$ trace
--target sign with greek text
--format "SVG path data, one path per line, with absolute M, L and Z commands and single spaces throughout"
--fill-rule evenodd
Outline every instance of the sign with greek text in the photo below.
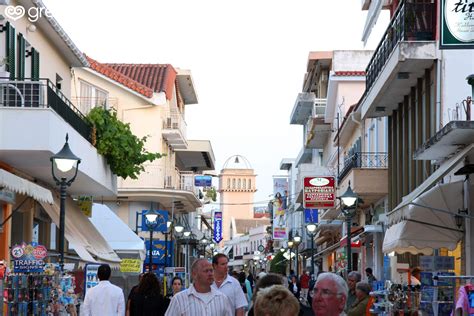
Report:
M 139 259 L 137 259 L 123 258 L 120 264 L 120 272 L 132 272 L 137 273 L 141 272 L 141 260 Z
M 303 182 L 304 191 L 303 192 L 303 203 L 305 209 L 326 209 L 335 207 L 335 178 L 330 176 L 317 176 L 315 177 L 304 177 Z
M 14 273 L 38 272 L 42 272 L 44 268 L 45 263 L 43 259 L 47 256 L 47 249 L 45 246 L 31 243 L 32 244 L 21 243 L 23 244 L 12 246 L 11 254 L 14 260 Z
M 218 243 L 223 240 L 222 235 L 222 212 L 214 212 L 214 231 L 213 240 L 217 243 Z
M 474 48 L 474 0 L 441 0 L 440 3 L 440 49 L 470 49 Z

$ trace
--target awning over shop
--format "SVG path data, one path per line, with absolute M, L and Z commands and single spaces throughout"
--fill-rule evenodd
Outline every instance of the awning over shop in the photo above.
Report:
M 51 191 L 40 186 L 27 180 L 17 176 L 5 170 L 0 169 L 0 187 L 4 187 L 13 192 L 20 194 L 26 195 L 31 197 L 39 202 L 53 203 L 53 199 Z
M 473 151 L 474 144 L 470 144 L 440 166 L 437 170 L 412 192 L 404 197 L 402 201 L 394 210 L 387 214 L 389 228 L 385 234 L 383 245 L 383 252 L 388 253 L 394 251 L 400 253 L 405 252 L 431 254 L 433 249 L 444 247 L 453 250 L 458 242 L 462 237 L 462 233 L 455 224 L 455 216 L 459 209 L 463 207 L 463 182 L 458 182 L 442 184 L 435 184 L 444 177 L 463 161 L 463 159 Z
M 139 236 L 133 232 L 131 228 L 127 225 L 106 205 L 94 203 L 92 210 L 92 216 L 90 220 L 95 227 L 106 240 L 108 243 L 117 254 L 124 254 L 128 257 L 132 256 L 145 261 L 146 255 L 146 249 L 144 241 Z
M 440 248 L 447 248 L 451 250 L 455 249 L 457 244 L 464 234 L 456 225 L 455 220 L 455 216 L 458 212 L 458 210 L 463 208 L 463 182 L 459 181 L 454 183 L 438 184 L 402 207 L 397 209 L 393 212 L 389 213 L 389 222 L 390 228 L 386 231 L 383 244 L 383 252 L 387 253 L 394 251 L 398 253 L 410 252 L 414 254 L 421 253 L 428 255 L 432 253 L 433 249 Z
M 66 198 L 65 235 L 66 239 L 84 262 L 89 263 L 107 263 L 116 269 L 119 265 L 121 260 L 107 242 L 104 238 L 89 220 L 81 211 L 75 202 L 69 197 Z M 59 196 L 53 195 L 54 203 L 50 204 L 46 202 L 40 201 L 40 203 L 56 225 L 59 226 L 60 206 Z

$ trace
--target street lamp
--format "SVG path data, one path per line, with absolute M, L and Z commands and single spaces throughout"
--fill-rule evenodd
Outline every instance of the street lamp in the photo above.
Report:
M 346 250 L 347 262 L 347 273 L 352 272 L 352 265 L 351 242 L 351 233 L 352 219 L 356 212 L 357 203 L 359 199 L 358 195 L 352 191 L 349 181 L 348 187 L 346 191 L 340 198 L 342 202 L 342 212 L 345 217 L 347 228 L 347 246 Z
M 77 175 L 78 171 L 78 166 L 81 161 L 79 157 L 75 156 L 70 149 L 68 142 L 68 134 L 66 134 L 66 141 L 62 149 L 57 153 L 50 158 L 53 178 L 56 184 L 60 186 L 60 209 L 59 238 L 59 250 L 60 254 L 59 263 L 61 271 L 62 272 L 64 268 L 64 253 L 65 231 L 65 210 L 66 190 L 68 186 L 70 186 L 75 179 Z M 57 178 L 54 169 L 54 164 L 63 174 L 69 171 L 75 166 L 75 172 L 73 177 L 69 180 L 65 177 L 60 176 L 60 179 Z
M 155 211 L 153 209 L 152 204 L 149 211 L 145 214 L 146 221 L 146 225 L 148 226 L 150 232 L 149 251 L 149 270 L 150 274 L 153 271 L 152 266 L 153 260 L 152 256 L 153 246 L 153 232 L 158 223 L 157 219 L 158 219 L 159 214 Z
M 172 222 L 171 220 L 167 220 L 166 225 L 166 230 L 163 232 L 165 236 L 165 255 L 164 270 L 165 272 L 167 265 L 168 267 L 168 255 L 169 257 L 168 248 L 168 236 L 172 231 Z
M 292 249 L 294 242 L 291 240 L 290 239 L 287 243 L 290 257 L 289 260 L 290 273 L 291 273 L 292 267 L 292 262 L 291 258 L 292 253 Z
M 314 238 L 317 225 L 313 223 L 309 223 L 306 227 L 309 237 L 310 235 L 311 241 L 311 274 L 314 275 Z
M 298 261 L 299 253 L 299 245 L 301 242 L 301 238 L 298 233 L 297 231 L 296 234 L 293 239 L 294 244 L 296 249 L 296 276 L 300 275 L 299 274 L 299 266 Z

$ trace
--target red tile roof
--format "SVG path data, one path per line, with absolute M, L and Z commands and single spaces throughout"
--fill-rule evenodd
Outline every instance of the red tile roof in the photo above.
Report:
M 90 57 L 86 56 L 87 59 L 90 65 L 90 68 L 115 81 L 121 84 L 134 91 L 139 93 L 144 96 L 150 98 L 153 96 L 153 90 L 150 88 L 125 75 L 118 71 L 117 71 L 105 64 L 100 63 Z
M 337 71 L 333 74 L 336 76 L 365 76 L 366 74 L 366 72 L 364 71 Z
M 165 92 L 166 96 L 168 100 L 172 98 L 173 90 L 177 73 L 171 64 L 120 64 L 106 63 L 105 65 L 143 85 L 151 89 L 155 92 Z

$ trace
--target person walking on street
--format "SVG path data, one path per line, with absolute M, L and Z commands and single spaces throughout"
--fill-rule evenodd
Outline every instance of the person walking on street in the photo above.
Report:
M 100 282 L 95 287 L 88 289 L 81 310 L 81 316 L 101 316 L 105 315 L 112 316 L 116 315 L 121 316 L 125 315 L 125 304 L 124 295 L 122 289 L 114 285 L 108 281 L 111 274 L 111 270 L 109 264 L 102 264 L 98 269 L 97 275 Z
M 318 275 L 318 277 L 313 292 L 313 296 L 312 305 L 315 316 L 337 316 L 344 315 L 344 309 L 346 305 L 348 290 L 347 284 L 343 278 L 335 273 L 327 272 Z
M 364 282 L 358 282 L 356 285 L 356 293 L 357 299 L 352 306 L 348 309 L 348 316 L 365 316 L 370 308 L 371 300 L 370 295 L 371 287 L 368 283 Z
M 377 281 L 376 277 L 373 274 L 373 272 L 371 268 L 369 267 L 365 269 L 366 274 L 367 278 L 369 284 L 372 285 L 373 283 L 373 282 Z
M 169 292 L 167 296 L 167 298 L 171 299 L 173 296 L 182 291 L 183 287 L 183 281 L 179 276 L 175 276 L 174 278 L 173 276 L 171 287 L 172 287 L 172 291 Z
M 350 271 L 347 277 L 347 284 L 349 289 L 347 297 L 346 308 L 345 307 L 346 314 L 349 309 L 355 302 L 357 300 L 356 291 L 356 284 L 361 281 L 361 274 L 355 271 Z
M 307 299 L 310 285 L 310 279 L 311 279 L 309 271 L 305 271 L 301 277 L 300 278 L 300 290 L 301 288 L 300 295 L 300 299 L 304 304 L 308 304 L 308 303 Z
M 226 295 L 215 289 L 211 286 L 214 281 L 214 274 L 212 266 L 206 259 L 201 258 L 193 262 L 191 269 L 193 283 L 189 288 L 174 295 L 164 316 L 234 316 L 234 312 L 230 301 Z
M 301 289 L 296 276 L 292 276 L 291 279 L 291 281 L 288 287 L 288 289 L 299 301 L 300 295 L 300 291 Z
M 132 304 L 133 308 L 133 315 L 140 316 L 164 316 L 166 310 L 169 304 L 169 299 L 163 297 L 161 293 L 161 287 L 160 283 L 158 279 L 154 273 L 147 273 L 143 275 L 143 276 L 139 284 L 138 289 L 136 295 L 134 295 Z
M 212 265 L 214 269 L 215 279 L 214 283 L 212 285 L 213 288 L 225 294 L 229 299 L 235 312 L 235 316 L 244 316 L 244 309 L 248 304 L 247 300 L 238 280 L 228 275 L 228 257 L 224 254 L 216 254 L 212 260 Z
M 133 312 L 133 306 L 131 306 L 132 302 L 134 301 L 134 297 L 137 293 L 139 284 L 144 274 L 145 273 L 140 273 L 138 278 L 138 282 L 139 282 L 137 285 L 133 286 L 129 293 L 126 305 L 126 316 L 135 316 Z

